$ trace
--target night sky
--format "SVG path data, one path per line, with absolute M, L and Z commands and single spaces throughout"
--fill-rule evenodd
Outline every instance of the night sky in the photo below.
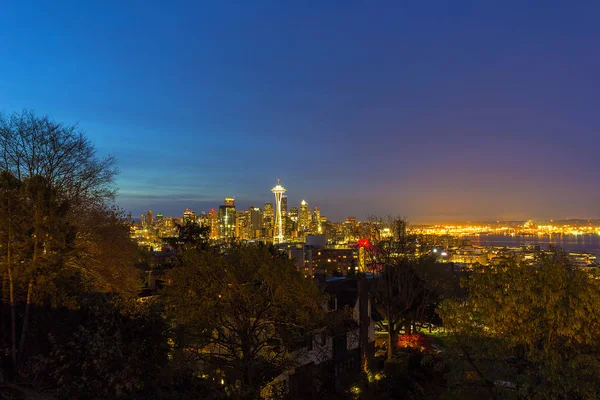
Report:
M 415 222 L 505 219 L 600 217 L 599 151 L 600 141 L 600 2 L 596 1 L 405 1 L 205 1 L 187 2 L 113 1 L 31 2 L 3 0 L 0 12 L 0 111 L 9 112 L 26 108 L 68 123 L 79 123 L 102 155 L 116 155 L 120 167 L 118 205 L 137 216 L 148 208 L 166 215 L 180 215 L 187 206 L 196 211 L 218 206 L 226 196 L 235 196 L 238 209 L 273 201 L 270 191 L 278 177 L 288 190 L 290 208 L 304 199 L 335 221 L 352 214 L 361 219 L 370 214 L 400 214 Z

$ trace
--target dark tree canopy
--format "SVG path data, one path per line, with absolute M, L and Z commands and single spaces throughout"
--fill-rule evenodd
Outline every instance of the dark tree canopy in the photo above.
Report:
M 185 248 L 196 248 L 198 249 L 203 248 L 205 249 L 209 247 L 209 241 L 210 227 L 206 226 L 202 226 L 192 221 L 187 221 L 181 224 L 176 224 L 177 232 L 177 236 L 174 237 L 164 238 L 163 241 L 172 247 L 177 250 L 181 250 Z
M 304 334 L 320 323 L 322 310 L 319 290 L 314 283 L 303 278 L 294 268 L 289 259 L 262 245 L 234 245 L 222 251 L 215 249 L 202 250 L 194 249 L 186 251 L 179 266 L 175 267 L 170 276 L 172 284 L 165 289 L 164 294 L 170 316 L 180 331 L 179 344 L 185 356 L 201 362 L 207 372 L 223 374 L 226 383 L 239 397 L 255 396 L 261 386 L 295 363 L 291 351 Z
M 498 391 L 493 383 L 499 380 L 514 383 L 521 398 L 536 399 L 554 398 L 558 399 L 597 398 L 600 391 L 600 348 L 597 341 L 600 336 L 600 319 L 596 311 L 600 306 L 600 286 L 597 271 L 576 268 L 564 251 L 554 249 L 548 254 L 542 254 L 532 262 L 518 262 L 511 260 L 496 266 L 476 266 L 465 284 L 468 294 L 465 298 L 445 301 L 442 308 L 443 323 L 451 334 L 449 343 L 453 344 L 457 354 L 466 361 L 467 369 L 474 370 L 494 395 Z

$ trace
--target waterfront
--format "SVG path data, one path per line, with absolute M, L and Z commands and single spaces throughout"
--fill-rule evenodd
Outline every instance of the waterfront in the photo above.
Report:
M 472 241 L 473 245 L 486 246 L 501 246 L 516 247 L 524 245 L 539 245 L 543 249 L 547 249 L 549 245 L 553 245 L 558 246 L 568 251 L 587 252 L 600 256 L 600 236 L 596 234 L 568 235 L 569 234 L 548 234 L 531 236 L 486 234 L 480 234 L 482 235 L 464 236 L 464 238 Z

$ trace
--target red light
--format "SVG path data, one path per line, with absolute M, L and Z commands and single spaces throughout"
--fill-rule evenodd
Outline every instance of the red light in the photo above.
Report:
M 359 239 L 355 245 L 354 243 L 354 247 L 363 247 L 367 249 L 368 250 L 372 249 L 372 247 L 373 247 L 368 238 L 362 238 L 364 239 Z
M 428 337 L 421 333 L 417 333 L 415 334 L 405 334 L 398 337 L 397 346 L 400 348 L 414 348 L 419 349 L 422 351 L 429 351 L 433 349 L 431 341 Z

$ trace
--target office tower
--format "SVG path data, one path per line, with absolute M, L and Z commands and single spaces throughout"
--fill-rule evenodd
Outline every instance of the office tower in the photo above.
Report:
M 283 217 L 287 216 L 288 210 L 288 208 L 287 195 L 283 194 L 281 198 L 281 207 L 282 215 Z
M 156 222 L 159 223 L 164 220 L 164 215 L 162 213 L 158 213 L 156 216 Z
M 308 203 L 304 200 L 303 199 L 300 205 L 299 215 L 299 219 L 298 224 L 300 233 L 301 232 L 310 232 L 310 228 L 311 218 L 310 210 L 308 206 Z
M 347 243 L 351 243 L 355 242 L 359 239 L 358 226 L 357 222 L 355 217 L 351 216 L 346 218 L 346 220 L 343 224 L 343 229 L 344 241 Z
M 328 221 L 326 216 L 320 216 L 320 221 L 321 233 L 327 235 L 328 239 L 332 239 L 335 235 L 334 236 L 335 231 L 335 227 Z
M 296 223 L 298 222 L 298 218 L 299 214 L 298 211 L 298 207 L 291 207 L 289 211 L 289 216 L 290 220 Z
M 287 199 L 287 195 L 283 194 L 281 200 L 281 210 L 282 230 L 284 238 L 289 236 L 288 233 L 288 216 L 287 218 L 288 210 Z
M 264 236 L 267 237 L 273 237 L 274 215 L 274 209 L 272 203 L 266 203 L 264 206 L 263 216 L 263 220 Z
M 318 207 L 315 207 L 313 215 L 313 227 L 312 231 L 318 234 L 322 234 L 321 217 L 320 211 Z
M 219 235 L 218 215 L 215 209 L 211 209 L 208 213 L 208 220 L 210 228 L 210 238 L 213 239 L 217 239 Z
M 283 238 L 289 237 L 289 224 L 287 212 L 287 195 L 284 194 L 281 198 L 281 229 L 283 233 Z
M 261 236 L 261 232 L 263 225 L 263 214 L 261 209 L 257 207 L 251 206 L 249 210 L 250 219 L 249 217 L 251 235 L 249 236 L 253 239 L 259 238 Z
M 205 212 L 207 211 L 202 211 L 197 215 L 197 219 L 196 220 L 197 224 L 203 227 L 205 227 L 210 226 L 209 222 L 209 218 L 207 213 Z
M 147 214 L 148 218 L 148 224 L 151 225 L 152 225 L 154 221 L 153 222 L 153 217 L 152 210 L 148 210 Z
M 275 210 L 274 237 L 274 243 L 283 243 L 284 239 L 283 231 L 282 212 L 282 197 L 286 190 L 280 183 L 279 178 L 277 184 L 272 190 L 275 197 Z
M 235 237 L 236 225 L 236 213 L 234 199 L 232 198 L 226 198 L 224 205 L 219 206 L 219 238 L 226 239 Z
M 195 223 L 196 221 L 196 217 L 195 212 L 194 212 L 188 208 L 187 207 L 183 213 L 183 217 L 182 220 L 183 224 L 192 223 L 192 222 Z
M 288 215 L 288 222 L 289 226 L 287 228 L 288 235 L 292 237 L 297 237 L 298 229 L 298 207 L 291 207 L 289 212 Z
M 249 214 L 246 210 L 241 210 L 236 212 L 236 231 L 235 236 L 242 240 L 250 240 L 249 218 Z

